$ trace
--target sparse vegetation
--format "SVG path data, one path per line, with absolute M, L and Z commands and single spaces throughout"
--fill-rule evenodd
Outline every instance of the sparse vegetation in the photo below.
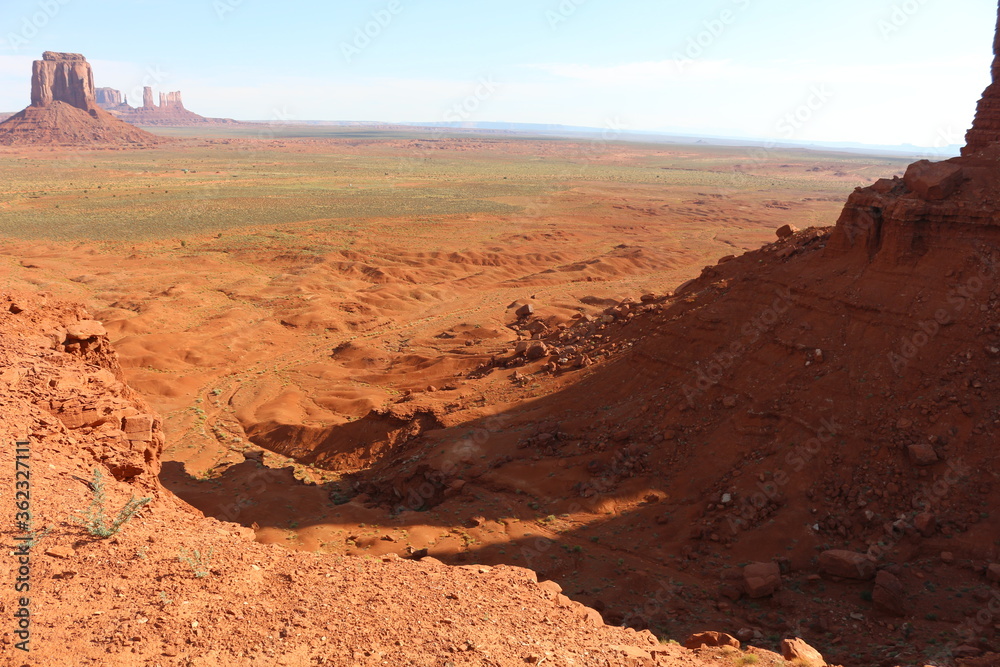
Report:
M 99 467 L 95 468 L 93 478 L 90 484 L 93 494 L 90 505 L 86 511 L 80 513 L 81 523 L 90 535 L 102 539 L 110 537 L 118 533 L 124 525 L 134 517 L 144 506 L 152 501 L 153 497 L 136 498 L 132 496 L 129 500 L 118 512 L 115 518 L 109 522 L 106 512 L 106 498 L 104 484 L 104 476 Z
M 215 548 L 210 548 L 207 552 L 203 553 L 197 549 L 193 549 L 189 555 L 183 548 L 178 556 L 178 561 L 188 564 L 191 568 L 196 578 L 206 578 L 210 573 L 210 562 Z

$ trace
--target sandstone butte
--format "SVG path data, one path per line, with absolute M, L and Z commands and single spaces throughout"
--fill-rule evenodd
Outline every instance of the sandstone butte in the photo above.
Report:
M 852 193 L 835 227 L 789 233 L 772 245 L 711 267 L 667 298 L 618 307 L 629 326 L 614 332 L 632 351 L 598 365 L 586 384 L 536 402 L 535 413 L 559 404 L 565 431 L 588 430 L 645 461 L 645 473 L 698 489 L 707 503 L 693 503 L 670 519 L 681 526 L 667 542 L 683 560 L 698 563 L 733 548 L 751 563 L 722 584 L 735 600 L 746 592 L 780 604 L 784 578 L 804 573 L 845 597 L 836 604 L 859 604 L 859 591 L 873 592 L 881 608 L 852 626 L 866 641 L 921 647 L 927 665 L 985 667 L 1000 665 L 989 588 L 1000 580 L 996 509 L 1000 504 L 995 443 L 1000 412 L 1000 168 L 1000 91 L 995 80 L 985 93 L 961 157 L 939 163 L 917 162 L 899 179 L 884 179 Z M 257 544 L 250 529 L 205 517 L 165 490 L 157 480 L 164 437 L 158 418 L 126 383 L 104 330 L 80 307 L 39 294 L 0 296 L 0 438 L 30 444 L 35 524 L 54 528 L 31 554 L 32 658 L 45 665 L 383 665 L 650 665 L 824 664 L 825 646 L 789 635 L 780 644 L 782 654 L 744 646 L 724 628 L 691 636 L 686 647 L 660 643 L 650 632 L 606 625 L 600 612 L 574 601 L 530 570 L 506 565 L 449 567 L 433 559 L 342 559 Z M 908 612 L 897 598 L 925 577 L 906 568 L 925 544 L 950 544 L 942 568 L 959 562 L 983 586 L 986 622 L 957 618 L 953 637 L 913 636 L 892 615 Z M 698 387 L 698 401 L 662 401 L 659 390 L 739 336 L 720 323 L 748 321 L 771 305 L 777 288 L 792 325 L 754 337 L 716 383 Z M 367 495 L 389 505 L 428 483 L 442 493 L 467 482 L 418 441 L 407 451 L 408 465 L 385 457 L 370 473 Z M 95 466 L 107 472 L 107 504 L 119 508 L 133 495 L 152 499 L 118 535 L 106 540 L 88 539 L 65 518 L 73 508 L 85 509 L 93 494 L 88 482 Z M 784 557 L 786 539 L 807 525 L 825 541 L 850 542 L 853 548 Z M 803 442 L 822 420 L 828 433 L 787 453 L 767 450 L 767 441 Z M 700 444 L 677 478 L 677 440 L 695 437 Z M 613 386 L 624 398 L 595 420 L 607 397 L 594 395 L 599 386 Z M 917 440 L 934 448 L 934 456 L 911 457 Z M 14 634 L 0 637 L 3 656 L 14 655 Z M 14 448 L 5 446 L 0 466 L 14 470 Z M 64 76 L 83 77 L 78 61 L 69 59 Z M 852 636 L 827 637 L 820 627 L 820 641 L 852 642 Z M 4 597 L 5 617 L 20 611 Z M 653 505 L 635 516 L 654 521 Z M 768 477 L 776 466 L 795 473 Z M 762 503 L 740 503 L 764 492 Z M 461 473 L 475 481 L 475 467 Z M 505 446 L 503 433 L 490 446 Z
M 143 90 L 143 105 L 137 108 L 129 105 L 119 90 L 105 87 L 96 89 L 96 104 L 117 118 L 131 124 L 147 126 L 161 125 L 174 126 L 190 126 L 228 124 L 238 123 L 230 119 L 205 118 L 185 108 L 180 91 L 159 93 L 159 105 L 154 100 L 152 88 L 147 86 Z
M 101 108 L 96 101 L 93 72 L 90 65 L 81 54 L 44 52 L 42 60 L 33 61 L 30 106 L 0 123 L 0 145 L 17 146 L 61 145 L 70 146 L 104 145 L 111 146 L 151 146 L 164 140 L 122 121 Z

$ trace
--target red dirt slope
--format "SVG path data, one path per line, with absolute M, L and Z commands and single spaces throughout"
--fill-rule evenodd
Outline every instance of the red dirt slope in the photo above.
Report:
M 0 403 L 3 413 L 0 435 L 8 444 L 28 441 L 33 529 L 38 541 L 28 554 L 30 591 L 30 654 L 17 650 L 12 618 L 22 607 L 12 594 L 16 569 L 5 569 L 0 611 L 9 624 L 0 640 L 4 664 L 60 665 L 451 665 L 732 665 L 743 655 L 731 649 L 707 649 L 695 654 L 675 645 L 661 645 L 650 633 L 605 626 L 597 613 L 565 598 L 554 584 L 538 584 L 533 571 L 506 566 L 450 568 L 431 558 L 417 562 L 326 557 L 254 543 L 252 531 L 204 517 L 157 485 L 161 438 L 157 419 L 120 379 L 120 370 L 101 329 L 79 307 L 45 298 L 0 297 Z M 104 540 L 91 537 L 76 521 L 95 497 L 88 483 L 96 466 L 107 474 L 106 507 L 112 518 L 132 495 L 153 498 L 118 534 Z M 0 502 L 13 508 L 13 475 L 5 475 Z M 4 522 L 4 541 L 20 545 L 23 530 Z M 14 471 L 14 447 L 3 447 L 3 469 Z M 777 664 L 777 656 L 758 651 L 759 665 Z

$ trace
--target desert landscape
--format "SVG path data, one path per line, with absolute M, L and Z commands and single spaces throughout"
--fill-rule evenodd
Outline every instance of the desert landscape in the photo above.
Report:
M 999 227 L 1000 83 L 986 89 L 961 158 L 932 161 L 866 152 L 641 139 L 616 133 L 550 135 L 487 129 L 242 122 L 198 116 L 173 91 L 132 108 L 115 88 L 95 88 L 91 64 L 80 54 L 46 52 L 30 71 L 31 106 L 0 123 L 0 428 L 4 441 L 0 502 L 13 509 L 3 531 L 11 566 L 4 575 L 2 660 L 9 665 L 798 665 L 984 667 L 1000 664 L 1000 504 L 996 445 L 1000 415 Z

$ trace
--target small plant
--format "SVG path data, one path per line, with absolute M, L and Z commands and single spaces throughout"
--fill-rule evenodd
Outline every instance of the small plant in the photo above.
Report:
M 103 474 L 99 468 L 95 468 L 93 479 L 90 484 L 93 494 L 90 505 L 86 511 L 81 513 L 82 524 L 89 534 L 102 539 L 110 537 L 118 533 L 123 525 L 133 518 L 141 508 L 152 501 L 153 497 L 137 498 L 133 495 L 109 524 L 105 509 L 106 499 Z
M 210 573 L 209 564 L 213 554 L 214 548 L 209 548 L 208 552 L 203 554 L 199 549 L 193 549 L 190 556 L 186 554 L 186 550 L 182 549 L 178 556 L 179 561 L 187 564 L 191 567 L 195 577 L 200 579 L 207 577 Z
M 754 654 L 744 654 L 737 662 L 738 665 L 753 665 L 759 663 L 759 657 Z

